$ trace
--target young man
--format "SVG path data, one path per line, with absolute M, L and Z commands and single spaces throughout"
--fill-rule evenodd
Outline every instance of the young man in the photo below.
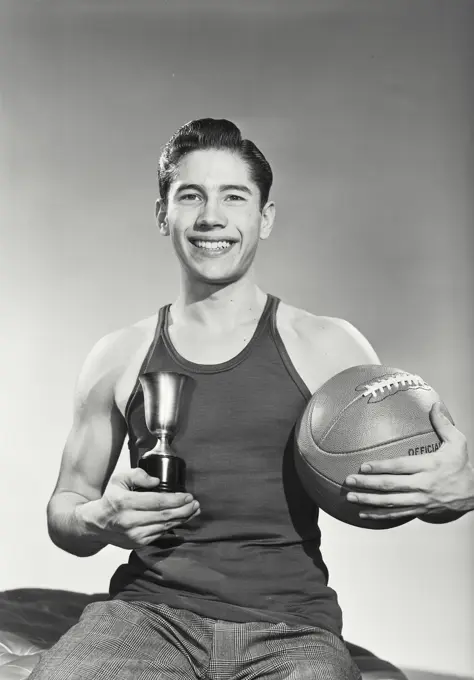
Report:
M 90 556 L 109 544 L 132 550 L 128 564 L 119 568 L 111 580 L 111 600 L 87 607 L 80 621 L 47 653 L 31 677 L 37 680 L 100 678 L 246 678 L 351 680 L 360 677 L 341 638 L 342 619 L 335 592 L 327 586 L 327 571 L 319 550 L 318 510 L 304 492 L 293 466 L 291 449 L 294 426 L 310 396 L 330 377 L 353 365 L 379 362 L 374 351 L 360 333 L 344 320 L 316 316 L 285 304 L 260 290 L 253 280 L 253 261 L 259 240 L 270 236 L 275 214 L 274 203 L 268 200 L 273 174 L 262 153 L 230 122 L 207 119 L 188 123 L 177 132 L 164 149 L 159 166 L 160 199 L 155 210 L 161 234 L 171 237 L 181 268 L 181 291 L 175 302 L 153 316 L 101 340 L 88 357 L 78 383 L 74 424 L 64 451 L 58 482 L 48 507 L 49 531 L 56 545 L 78 556 Z M 429 521 L 446 521 L 474 508 L 474 477 L 463 436 L 435 410 L 432 421 L 444 441 L 442 453 L 373 465 L 371 473 L 355 476 L 355 498 L 368 505 L 392 505 L 394 517 L 411 513 Z M 154 444 L 144 419 L 143 395 L 137 375 L 158 369 L 188 374 L 193 389 L 173 446 L 187 464 L 187 494 L 154 492 L 158 481 L 136 467 L 139 456 Z M 110 478 L 127 434 L 133 469 Z M 391 491 L 387 496 L 369 492 L 382 488 Z

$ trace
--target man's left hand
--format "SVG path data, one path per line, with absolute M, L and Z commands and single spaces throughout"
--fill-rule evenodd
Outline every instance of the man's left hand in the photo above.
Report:
M 466 438 L 449 420 L 442 412 L 438 401 L 433 407 L 430 413 L 431 422 L 442 443 L 438 451 L 418 456 L 406 456 L 387 460 L 364 463 L 358 474 L 352 474 L 346 480 L 346 484 L 355 490 L 348 493 L 347 500 L 367 506 L 359 513 L 362 518 L 373 519 L 392 519 L 416 517 L 429 521 L 454 519 L 469 511 L 474 509 L 474 470 L 469 461 Z

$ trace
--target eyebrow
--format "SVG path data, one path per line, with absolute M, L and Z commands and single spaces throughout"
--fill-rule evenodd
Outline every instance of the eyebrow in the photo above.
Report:
M 231 191 L 229 190 L 239 191 L 252 195 L 251 189 L 245 185 L 240 185 L 228 184 L 226 185 L 221 185 L 219 188 L 220 191 Z M 182 184 L 178 189 L 178 193 L 186 190 L 193 190 L 203 192 L 203 187 L 196 184 Z
M 245 185 L 224 185 L 220 187 L 221 192 L 222 191 L 230 191 L 228 190 L 240 191 L 247 194 L 252 195 L 252 190 L 251 192 L 250 188 Z

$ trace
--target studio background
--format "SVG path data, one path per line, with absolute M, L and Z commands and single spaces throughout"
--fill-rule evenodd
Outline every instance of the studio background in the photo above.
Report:
M 0 589 L 31 586 L 103 592 L 116 566 L 127 558 L 125 551 L 109 548 L 93 558 L 79 559 L 58 550 L 48 540 L 44 510 L 57 476 L 62 449 L 71 423 L 74 383 L 86 354 L 101 336 L 152 313 L 177 295 L 178 271 L 169 242 L 159 236 L 153 222 L 156 164 L 161 148 L 176 128 L 193 117 L 229 117 L 265 152 L 275 171 L 276 230 L 257 255 L 261 287 L 310 312 L 347 318 L 367 336 L 385 363 L 418 373 L 442 395 L 474 453 L 473 408 L 473 123 L 472 88 L 474 3 L 467 0 L 339 0 L 227 2 L 23 1 L 0 0 L 0 78 L 1 360 Z M 322 515 L 323 552 L 344 611 L 344 636 L 401 666 L 471 675 L 474 671 L 474 516 L 441 527 L 416 522 L 388 531 L 369 531 L 346 526 Z M 118 467 L 129 465 L 125 451 Z

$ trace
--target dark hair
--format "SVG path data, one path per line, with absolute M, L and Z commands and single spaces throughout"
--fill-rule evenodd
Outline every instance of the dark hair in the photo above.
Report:
M 258 186 L 260 193 L 260 206 L 262 210 L 268 199 L 273 179 L 271 167 L 265 157 L 252 141 L 243 139 L 239 128 L 233 123 L 225 119 L 217 120 L 208 118 L 191 121 L 180 127 L 165 146 L 159 159 L 158 178 L 160 195 L 163 200 L 167 199 L 170 185 L 174 177 L 180 160 L 187 154 L 193 151 L 204 149 L 224 149 L 239 154 L 249 167 L 252 180 Z

